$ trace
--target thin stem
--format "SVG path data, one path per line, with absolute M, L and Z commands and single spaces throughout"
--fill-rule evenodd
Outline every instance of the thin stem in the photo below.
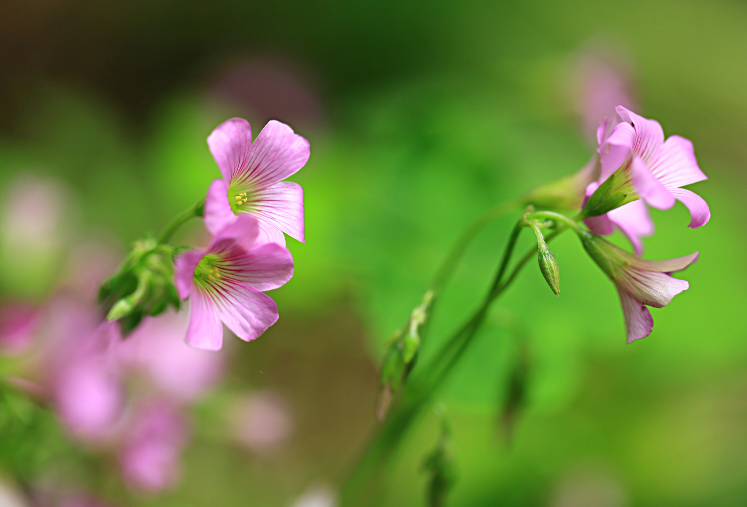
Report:
M 437 293 L 452 275 L 458 263 L 472 239 L 488 224 L 502 215 L 518 208 L 521 204 L 520 199 L 499 204 L 489 210 L 471 224 L 460 236 L 452 247 L 447 256 L 434 277 L 429 287 L 429 290 Z
M 175 232 L 185 223 L 190 219 L 197 216 L 202 216 L 204 212 L 204 198 L 190 208 L 179 214 L 166 226 L 159 239 L 157 244 L 163 244 L 169 241 Z
M 562 214 L 550 211 L 538 211 L 529 214 L 529 218 L 545 218 L 553 220 L 556 222 L 565 224 L 566 226 L 571 228 L 578 233 L 583 232 L 583 228 L 582 230 L 578 223 L 581 218 L 580 214 L 573 218 L 570 218 Z

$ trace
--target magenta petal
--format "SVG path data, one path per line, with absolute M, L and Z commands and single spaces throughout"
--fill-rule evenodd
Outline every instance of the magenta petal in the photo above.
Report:
M 194 272 L 197 266 L 204 256 L 205 252 L 198 250 L 189 250 L 180 254 L 175 261 L 175 285 L 180 298 L 185 301 L 191 294 L 194 284 Z
M 624 205 L 608 213 L 609 219 L 628 237 L 632 244 L 637 255 L 640 255 L 643 251 L 642 237 L 647 237 L 652 235 L 654 231 L 654 225 L 647 207 L 643 201 L 637 200 Z
M 691 221 L 688 227 L 697 228 L 702 226 L 709 222 L 711 216 L 709 207 L 706 201 L 695 193 L 686 189 L 676 188 L 669 191 L 674 195 L 674 197 L 685 205 L 691 213 Z
M 255 243 L 259 233 L 259 223 L 255 216 L 248 214 L 242 214 L 236 217 L 234 221 L 226 225 L 222 228 L 214 235 L 208 248 L 208 253 L 216 253 L 231 250 L 235 244 L 245 249 L 249 249 Z
M 698 260 L 699 256 L 699 252 L 695 252 L 692 254 L 676 258 L 659 261 L 654 261 L 642 259 L 632 256 L 627 257 L 628 263 L 635 268 L 642 270 L 668 274 L 671 273 L 683 270 Z
M 652 163 L 664 141 L 664 136 L 662 127 L 657 121 L 644 118 L 628 110 L 622 106 L 619 106 L 615 109 L 623 121 L 631 123 L 635 132 L 632 150 L 637 154 L 648 164 Z
M 632 182 L 634 187 L 641 197 L 645 199 L 648 204 L 659 209 L 669 209 L 674 205 L 675 199 L 671 192 L 653 175 L 644 161 L 640 156 L 635 155 L 631 164 L 632 178 Z
M 211 234 L 215 234 L 227 225 L 233 223 L 236 217 L 231 208 L 228 199 L 228 185 L 224 180 L 218 179 L 212 182 L 208 190 L 205 202 L 204 211 L 204 218 L 205 226 Z
M 692 142 L 682 137 L 674 135 L 668 138 L 659 151 L 654 159 L 649 165 L 652 172 L 667 188 L 675 188 L 705 180 L 708 178 L 698 166 Z
M 304 138 L 294 133 L 289 126 L 272 119 L 263 129 L 255 140 L 246 169 L 241 174 L 242 180 L 244 178 L 255 186 L 261 188 L 277 183 L 298 171 L 306 164 L 310 155 L 310 149 L 309 142 Z
M 629 294 L 625 290 L 618 287 L 618 291 L 620 296 L 622 306 L 627 330 L 627 343 L 631 343 L 636 340 L 647 337 L 651 332 L 653 328 L 653 319 L 648 309 L 640 302 L 636 300 Z
M 220 318 L 232 332 L 242 340 L 251 341 L 257 338 L 268 328 L 276 322 L 279 316 L 276 303 L 268 296 L 253 287 L 237 281 L 221 288 L 220 293 L 215 295 L 220 311 Z
M 190 300 L 191 314 L 185 342 L 194 347 L 206 350 L 220 350 L 222 344 L 223 330 L 220 319 L 219 310 L 217 306 L 210 295 L 206 294 L 204 290 L 196 290 Z
M 305 242 L 304 231 L 304 196 L 302 187 L 298 183 L 288 182 L 280 182 L 257 192 L 256 197 L 259 210 L 256 214 L 264 230 L 265 225 L 270 225 L 288 234 L 298 241 Z
M 663 307 L 669 304 L 674 297 L 690 287 L 687 281 L 674 278 L 667 273 L 637 269 L 627 269 L 621 273 L 616 281 L 616 283 L 637 300 L 648 306 L 659 308 Z
M 600 182 L 604 181 L 622 166 L 628 158 L 632 150 L 635 136 L 635 131 L 631 125 L 627 123 L 620 123 L 615 127 L 610 135 L 599 147 L 597 151 L 600 155 L 601 167 Z
M 274 243 L 269 243 L 254 248 L 239 257 L 226 259 L 236 279 L 262 291 L 274 289 L 283 285 L 293 277 L 294 264 L 291 254 L 286 248 Z
M 239 118 L 233 118 L 218 126 L 210 135 L 207 140 L 208 145 L 225 181 L 230 182 L 234 175 L 245 170 L 250 156 L 252 141 L 251 127 L 246 120 Z

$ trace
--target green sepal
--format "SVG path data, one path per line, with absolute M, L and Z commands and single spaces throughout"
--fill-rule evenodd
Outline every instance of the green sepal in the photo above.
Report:
M 624 165 L 604 181 L 589 198 L 582 211 L 582 218 L 586 218 L 603 215 L 623 205 L 636 200 L 640 198 L 632 183 L 631 171 L 629 166 Z

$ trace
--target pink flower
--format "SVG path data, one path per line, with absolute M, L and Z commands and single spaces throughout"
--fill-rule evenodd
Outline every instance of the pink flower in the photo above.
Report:
M 176 286 L 182 300 L 191 297 L 191 314 L 186 340 L 191 345 L 201 349 L 218 350 L 222 345 L 222 331 L 221 320 L 237 336 L 246 341 L 254 340 L 279 319 L 277 305 L 264 291 L 280 287 L 292 278 L 294 265 L 290 252 L 284 247 L 275 243 L 258 244 L 259 225 L 257 219 L 244 213 L 218 231 L 213 237 L 206 251 L 187 251 L 176 259 Z
M 615 284 L 621 299 L 627 330 L 627 344 L 650 335 L 653 328 L 653 319 L 647 307 L 661 308 L 670 303 L 674 296 L 689 288 L 689 282 L 671 277 L 670 273 L 684 269 L 698 259 L 698 252 L 683 257 L 662 261 L 646 261 L 626 252 L 597 236 L 586 233 L 580 237 L 584 247 L 592 258 Z
M 168 312 L 155 318 L 147 317 L 131 335 L 119 345 L 118 356 L 123 365 L 129 369 L 144 373 L 160 392 L 179 402 L 188 402 L 201 396 L 219 381 L 223 373 L 225 365 L 224 357 L 218 354 L 193 348 L 184 343 L 184 337 L 188 324 L 185 313 Z
M 162 401 L 153 401 L 139 409 L 124 436 L 119 456 L 124 478 L 130 485 L 144 490 L 157 491 L 173 486 L 179 478 L 179 459 L 188 439 L 188 425 L 186 419 L 174 406 Z
M 223 176 L 223 180 L 215 180 L 209 188 L 205 203 L 204 218 L 207 229 L 214 234 L 235 220 L 237 215 L 252 214 L 259 222 L 260 232 L 258 243 L 273 242 L 285 246 L 284 232 L 304 243 L 304 218 L 303 189 L 297 183 L 282 181 L 302 168 L 310 156 L 310 147 L 308 141 L 295 133 L 289 126 L 274 120 L 267 124 L 252 144 L 251 127 L 246 120 L 235 118 L 223 123 L 212 132 L 207 141 L 211 152 Z
M 696 228 L 706 224 L 710 218 L 710 211 L 706 202 L 699 195 L 680 187 L 708 179 L 697 164 L 691 141 L 679 136 L 670 136 L 665 142 L 663 131 L 659 123 L 639 116 L 623 107 L 618 105 L 617 112 L 623 121 L 614 128 L 609 136 L 605 137 L 607 123 L 603 122 L 598 131 L 599 150 L 601 157 L 601 173 L 599 181 L 590 185 L 587 191 L 588 201 L 584 210 L 587 224 L 593 232 L 604 235 L 611 234 L 617 225 L 629 238 L 639 254 L 642 250 L 641 237 L 652 234 L 653 226 L 644 203 L 635 201 L 639 197 L 647 204 L 659 209 L 670 209 L 678 199 L 687 207 L 691 214 L 690 227 Z
M 260 454 L 270 451 L 289 437 L 293 430 L 293 422 L 285 400 L 275 394 L 266 392 L 250 395 L 238 401 L 235 405 L 235 410 L 233 416 L 233 431 L 237 439 L 255 452 Z
M 39 326 L 41 318 L 40 311 L 35 307 L 21 303 L 13 303 L 0 307 L 0 352 L 5 353 L 14 353 L 19 352 L 28 347 L 32 340 L 35 332 Z

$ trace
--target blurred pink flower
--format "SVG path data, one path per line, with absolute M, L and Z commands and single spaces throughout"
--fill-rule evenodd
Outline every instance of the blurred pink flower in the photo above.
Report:
M 628 253 L 597 236 L 586 233 L 581 238 L 585 249 L 616 286 L 621 300 L 627 329 L 627 344 L 650 335 L 653 328 L 653 319 L 647 307 L 661 308 L 669 304 L 674 296 L 689 288 L 689 282 L 671 277 L 670 273 L 683 270 L 698 259 L 698 252 L 682 257 L 661 261 L 647 261 Z
M 258 242 L 273 242 L 285 246 L 284 232 L 304 243 L 304 216 L 303 189 L 299 184 L 283 180 L 300 170 L 306 163 L 310 154 L 310 147 L 307 140 L 293 132 L 290 127 L 273 119 L 266 125 L 253 143 L 250 124 L 245 119 L 235 118 L 223 123 L 212 132 L 207 141 L 211 152 L 223 176 L 222 180 L 215 180 L 209 188 L 205 203 L 204 218 L 207 229 L 214 234 L 235 220 L 237 215 L 246 214 L 254 215 L 259 222 L 260 232 Z
M 284 247 L 274 243 L 255 245 L 258 234 L 258 221 L 251 215 L 242 215 L 216 233 L 206 251 L 190 250 L 183 253 L 176 260 L 176 287 L 182 299 L 190 298 L 191 314 L 186 340 L 190 345 L 207 350 L 217 350 L 221 348 L 223 331 L 221 321 L 242 340 L 252 341 L 278 320 L 277 304 L 262 291 L 279 288 L 293 276 L 293 260 L 289 251 Z
M 630 109 L 636 109 L 636 103 L 633 98 L 630 69 L 616 51 L 611 52 L 598 48 L 582 53 L 574 68 L 574 77 L 579 81 L 576 90 L 576 97 L 585 133 L 593 140 L 599 124 L 614 111 L 616 106 L 621 104 Z
M 188 324 L 187 313 L 176 313 L 172 311 L 154 318 L 147 317 L 134 332 L 119 345 L 118 357 L 125 369 L 144 373 L 161 392 L 176 401 L 182 403 L 191 401 L 202 395 L 219 381 L 225 368 L 224 356 L 191 347 L 183 342 Z
M 293 423 L 287 406 L 283 399 L 272 393 L 257 393 L 248 396 L 236 404 L 233 421 L 234 432 L 237 439 L 252 450 L 260 454 L 268 451 L 287 439 L 293 431 Z
M 38 309 L 30 305 L 19 303 L 11 303 L 0 307 L 0 352 L 5 353 L 16 353 L 26 349 L 33 339 L 35 331 L 38 329 L 41 319 Z
M 188 441 L 188 422 L 174 405 L 164 400 L 153 400 L 138 409 L 123 436 L 119 456 L 123 475 L 128 484 L 136 488 L 151 491 L 158 491 L 174 486 L 179 479 L 179 462 L 181 454 Z
M 116 322 L 97 324 L 99 319 L 93 310 L 65 301 L 58 301 L 51 307 L 48 328 L 49 337 L 43 352 L 42 367 L 57 412 L 63 422 L 74 435 L 84 439 L 96 440 L 107 436 L 114 430 L 123 406 L 123 395 L 116 365 L 116 345 L 121 339 Z

